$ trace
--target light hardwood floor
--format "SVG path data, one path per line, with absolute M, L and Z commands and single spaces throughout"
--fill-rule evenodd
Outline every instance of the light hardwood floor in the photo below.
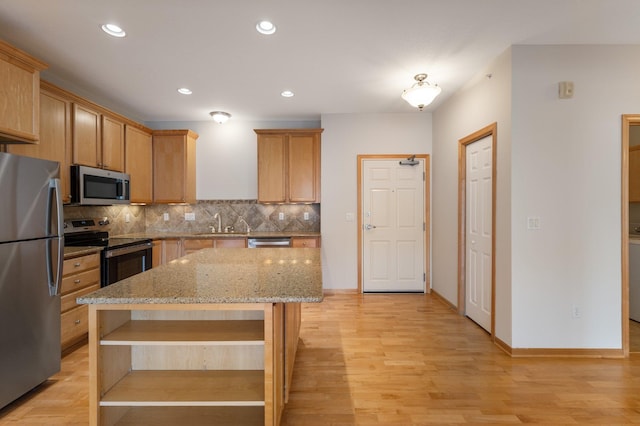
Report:
M 640 423 L 640 356 L 622 359 L 511 358 L 491 343 L 489 336 L 474 323 L 458 315 L 438 300 L 428 295 L 382 295 L 328 294 L 323 303 L 303 305 L 301 336 L 290 397 L 282 419 L 282 426 L 377 425 L 414 425 L 532 423 L 545 424 L 598 424 L 603 425 Z M 88 379 L 87 350 L 85 345 L 64 358 L 61 372 L 46 384 L 0 412 L 0 424 L 33 425 L 86 425 L 88 417 Z

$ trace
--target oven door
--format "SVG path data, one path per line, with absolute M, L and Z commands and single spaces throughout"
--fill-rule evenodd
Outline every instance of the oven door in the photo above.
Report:
M 145 243 L 137 245 L 120 248 L 108 249 L 103 252 L 102 275 L 101 286 L 104 287 L 152 268 L 152 243 Z

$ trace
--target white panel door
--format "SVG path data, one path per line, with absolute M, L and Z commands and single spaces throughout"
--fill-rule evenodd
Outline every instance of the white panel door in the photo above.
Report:
M 374 159 L 363 161 L 362 191 L 363 257 L 363 292 L 424 292 L 426 279 L 425 274 L 425 199 L 424 158 L 415 166 L 400 165 L 399 160 Z
M 492 285 L 492 141 L 492 136 L 488 136 L 466 146 L 466 277 L 466 315 L 486 330 L 491 331 Z

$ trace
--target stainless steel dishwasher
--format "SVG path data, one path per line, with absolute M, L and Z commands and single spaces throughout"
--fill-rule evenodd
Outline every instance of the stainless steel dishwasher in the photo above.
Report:
M 259 237 L 255 238 L 248 238 L 248 248 L 284 248 L 291 247 L 291 237 Z

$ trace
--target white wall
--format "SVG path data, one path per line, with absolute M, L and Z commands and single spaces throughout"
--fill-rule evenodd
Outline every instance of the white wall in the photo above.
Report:
M 457 280 L 458 200 L 458 150 L 459 140 L 493 123 L 497 122 L 497 164 L 496 249 L 496 336 L 508 344 L 511 344 L 511 315 L 510 198 L 511 106 L 511 51 L 507 50 L 491 64 L 445 103 L 434 114 L 432 204 L 433 213 L 432 288 L 451 303 L 457 306 L 458 288 Z
M 322 195 L 321 212 L 323 271 L 323 286 L 327 289 L 357 289 L 357 218 L 352 222 L 346 222 L 346 213 L 357 213 L 357 154 L 403 154 L 407 153 L 430 154 L 432 129 L 430 113 L 416 111 L 400 114 L 322 114 L 322 127 L 325 129 L 322 136 Z
M 640 46 L 514 46 L 513 51 L 513 124 L 512 165 L 513 229 L 513 347 L 529 347 L 621 348 L 621 114 L 640 112 L 638 74 L 640 67 Z M 574 99 L 558 99 L 557 83 L 566 80 L 575 82 Z M 528 231 L 525 224 L 527 216 L 540 216 L 542 225 L 541 231 Z M 572 318 L 573 305 L 580 310 L 581 318 Z
M 176 122 L 148 122 L 144 124 L 153 129 L 191 129 L 200 135 L 196 143 L 196 199 L 201 200 L 257 200 L 257 138 L 253 129 L 284 128 L 320 128 L 319 122 L 311 121 L 271 121 L 265 122 L 237 121 L 232 119 L 223 125 L 210 121 Z

